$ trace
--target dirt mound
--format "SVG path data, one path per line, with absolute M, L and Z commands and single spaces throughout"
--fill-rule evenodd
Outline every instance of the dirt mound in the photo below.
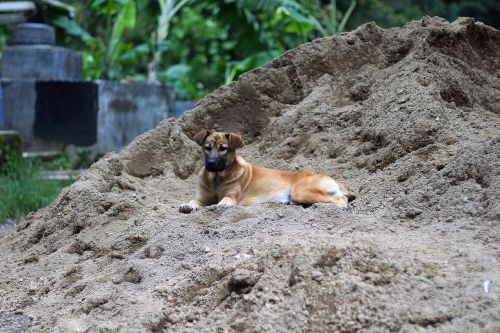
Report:
M 385 30 L 369 23 L 352 32 L 313 41 L 287 53 L 267 65 L 242 76 L 239 81 L 220 88 L 179 120 L 166 120 L 119 153 L 106 156 L 66 189 L 49 207 L 32 214 L 11 233 L 0 239 L 0 257 L 4 267 L 0 272 L 0 322 L 23 328 L 30 317 L 30 331 L 165 331 L 170 332 L 257 331 L 299 332 L 342 331 L 473 331 L 496 332 L 500 331 L 500 104 L 500 32 L 465 17 L 452 23 L 428 17 L 400 28 Z M 176 207 L 194 197 L 197 169 L 201 166 L 199 148 L 189 139 L 200 128 L 216 128 L 241 133 L 249 144 L 239 153 L 253 164 L 292 170 L 315 169 L 340 178 L 358 198 L 347 211 L 328 204 L 317 204 L 308 208 L 268 203 L 250 207 L 209 207 L 190 215 L 179 215 Z

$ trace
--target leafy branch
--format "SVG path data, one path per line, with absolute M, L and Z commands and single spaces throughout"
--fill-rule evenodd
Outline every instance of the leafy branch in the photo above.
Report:
M 160 14 L 158 18 L 158 25 L 156 31 L 152 36 L 153 42 L 153 59 L 148 65 L 148 82 L 157 82 L 157 75 L 163 52 L 168 49 L 168 45 L 166 42 L 169 32 L 172 19 L 181 8 L 189 2 L 189 0 L 182 0 L 178 2 L 175 0 L 158 0 L 160 7 Z

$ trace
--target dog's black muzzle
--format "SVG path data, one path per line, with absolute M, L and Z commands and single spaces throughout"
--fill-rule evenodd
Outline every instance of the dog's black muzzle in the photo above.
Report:
M 226 160 L 222 158 L 207 158 L 205 162 L 205 167 L 207 171 L 212 172 L 219 172 L 224 170 L 226 165 Z

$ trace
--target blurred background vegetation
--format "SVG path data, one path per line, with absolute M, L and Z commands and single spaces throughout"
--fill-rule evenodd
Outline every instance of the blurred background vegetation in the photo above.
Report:
M 145 80 L 167 82 L 177 88 L 177 99 L 198 99 L 222 85 L 235 79 L 238 75 L 261 65 L 289 49 L 316 38 L 354 29 L 366 22 L 373 21 L 383 28 L 401 26 L 411 20 L 420 19 L 423 15 L 440 16 L 450 21 L 460 16 L 471 16 L 485 23 L 499 28 L 500 6 L 498 0 L 467 1 L 461 0 L 236 0 L 66 0 L 65 3 L 74 7 L 74 12 L 51 6 L 45 8 L 48 21 L 57 28 L 58 44 L 82 51 L 84 55 L 84 73 L 86 79 Z M 0 31 L 0 47 L 8 42 L 8 28 L 2 27 Z

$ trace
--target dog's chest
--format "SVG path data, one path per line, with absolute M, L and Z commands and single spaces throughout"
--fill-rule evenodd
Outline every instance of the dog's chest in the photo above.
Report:
M 210 181 L 210 189 L 213 194 L 216 194 L 221 189 L 224 184 L 224 175 L 219 175 L 216 173 L 212 173 L 214 174 L 211 174 L 209 179 Z

